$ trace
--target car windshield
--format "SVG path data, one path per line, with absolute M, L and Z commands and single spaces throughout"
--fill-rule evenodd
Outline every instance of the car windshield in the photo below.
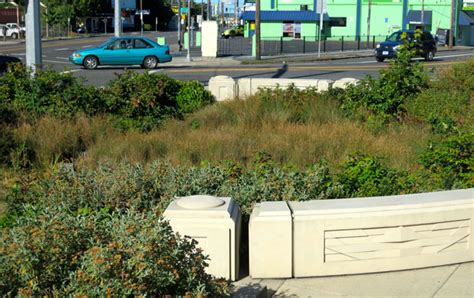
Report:
M 388 41 L 392 41 L 397 42 L 395 41 L 400 41 L 401 36 L 401 32 L 395 32 L 391 34 L 386 40 Z
M 105 47 L 112 42 L 111 41 L 111 40 L 110 39 L 104 42 L 98 46 L 96 47 L 101 48 Z
M 409 32 L 404 32 L 399 31 L 392 33 L 386 40 L 386 41 L 399 42 L 401 40 L 404 33 L 408 35 L 408 38 L 409 40 L 412 39 L 413 35 L 413 33 Z

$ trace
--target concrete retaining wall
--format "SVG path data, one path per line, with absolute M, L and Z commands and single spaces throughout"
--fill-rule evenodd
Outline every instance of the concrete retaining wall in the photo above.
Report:
M 258 204 L 251 216 L 249 225 L 250 243 L 250 275 L 254 278 L 290 277 L 289 271 L 293 277 L 325 276 L 379 272 L 420 268 L 474 261 L 474 189 L 384 197 L 298 202 L 265 202 Z M 292 246 L 283 245 L 288 239 L 292 239 Z M 284 210 L 291 210 L 291 215 Z M 267 228 L 273 225 L 278 228 Z
M 217 101 L 221 101 L 230 100 L 238 97 L 243 98 L 256 94 L 260 88 L 286 88 L 293 84 L 297 88 L 302 90 L 310 87 L 315 88 L 318 92 L 326 91 L 333 86 L 339 88 L 345 88 L 351 84 L 357 84 L 358 80 L 353 78 L 345 78 L 335 81 L 330 80 L 308 79 L 297 79 L 263 78 L 243 78 L 236 81 L 230 77 L 226 76 L 219 76 L 213 77 L 209 80 L 209 89 L 215 97 Z

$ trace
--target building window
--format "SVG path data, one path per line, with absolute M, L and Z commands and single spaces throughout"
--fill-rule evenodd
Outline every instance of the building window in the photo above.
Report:
M 348 20 L 344 17 L 337 17 L 335 18 L 331 17 L 330 22 L 329 21 L 330 26 L 335 27 L 346 27 L 347 21 Z
M 307 11 L 308 9 L 308 5 L 300 5 L 300 10 L 303 11 Z
M 283 37 L 290 37 L 297 38 L 301 38 L 301 23 L 297 22 L 284 22 L 283 25 Z
M 294 22 L 284 22 L 283 25 L 283 37 L 294 37 Z

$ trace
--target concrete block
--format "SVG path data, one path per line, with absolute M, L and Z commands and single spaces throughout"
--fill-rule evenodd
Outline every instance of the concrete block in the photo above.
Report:
M 202 248 L 204 253 L 210 256 L 209 266 L 207 272 L 213 275 L 235 281 L 238 277 L 241 214 L 238 206 L 231 198 L 225 197 L 217 197 L 202 195 L 193 196 L 178 198 L 172 202 L 164 212 L 164 216 L 169 222 L 174 231 L 183 236 L 186 235 L 198 241 L 198 246 Z
M 286 79 L 264 78 L 243 78 L 239 79 L 237 83 L 239 92 L 239 97 L 244 98 L 255 94 L 261 89 L 267 88 L 274 89 L 278 87 L 283 89 L 287 88 L 292 85 L 301 90 L 312 87 L 318 88 L 319 84 L 319 80 L 315 79 Z
M 336 80 L 333 85 L 332 87 L 335 88 L 339 88 L 344 89 L 348 87 L 350 85 L 357 85 L 359 81 L 358 79 L 352 78 L 341 78 L 343 79 Z
M 381 272 L 429 267 L 474 261 L 474 189 L 469 189 L 408 195 L 367 198 L 297 202 L 288 202 L 293 213 L 293 271 L 295 277 L 324 276 Z
M 208 85 L 209 87 L 209 91 L 213 94 L 217 101 L 222 101 L 229 100 L 233 99 L 237 97 L 237 88 L 234 79 L 228 76 L 218 76 L 210 78 Z
M 263 202 L 256 205 L 251 214 L 249 225 L 249 271 L 251 278 L 287 278 L 292 276 L 292 220 L 290 210 L 286 202 Z
M 328 91 L 330 89 L 334 82 L 331 80 L 319 80 L 318 84 L 317 89 L 319 92 Z
M 202 43 L 201 45 L 202 57 L 217 57 L 218 47 L 218 25 L 216 21 L 203 21 L 201 30 L 202 38 Z

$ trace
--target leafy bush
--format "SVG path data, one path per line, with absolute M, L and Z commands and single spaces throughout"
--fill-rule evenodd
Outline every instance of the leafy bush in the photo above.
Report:
M 435 79 L 430 82 L 430 87 L 423 91 L 406 105 L 409 114 L 417 118 L 418 120 L 426 122 L 431 125 L 433 133 L 438 134 L 452 134 L 461 131 L 472 131 L 474 128 L 474 107 L 472 99 L 474 96 L 474 82 L 473 78 L 474 68 L 474 59 L 472 59 L 460 65 L 456 64 L 449 68 L 443 69 L 437 72 Z
M 212 102 L 212 96 L 202 85 L 197 82 L 180 82 L 164 75 L 150 74 L 146 72 L 143 74 L 127 71 L 108 83 L 107 87 L 102 91 L 108 108 L 108 112 L 118 117 L 118 122 L 122 128 L 137 128 L 141 130 L 148 130 L 160 124 L 164 119 L 172 117 L 182 117 L 185 113 L 192 112 L 201 107 Z
M 474 187 L 474 133 L 470 132 L 465 134 L 452 136 L 437 142 L 432 142 L 420 158 L 420 162 L 431 175 L 433 179 L 439 180 L 439 184 L 442 189 Z
M 341 196 L 340 187 L 333 180 L 325 163 L 318 163 L 305 170 L 300 170 L 290 167 L 282 167 L 270 159 L 258 159 L 250 168 L 244 168 L 234 163 L 227 163 L 214 165 L 204 164 L 198 167 L 173 166 L 165 162 L 155 162 L 147 167 L 126 163 L 101 165 L 95 170 L 84 169 L 78 172 L 70 165 L 64 164 L 48 178 L 34 184 L 20 184 L 20 190 L 11 193 L 8 199 L 11 207 L 15 209 L 18 205 L 29 203 L 46 207 L 52 205 L 65 205 L 70 211 L 76 211 L 82 208 L 121 210 L 132 208 L 139 210 L 148 210 L 155 206 L 165 209 L 171 200 L 178 196 L 202 194 L 221 196 L 230 196 L 236 200 L 245 214 L 249 214 L 255 202 L 268 201 L 323 199 Z
M 191 113 L 204 106 L 212 103 L 214 99 L 212 95 L 209 91 L 205 90 L 203 86 L 199 82 L 195 81 L 179 81 L 180 87 L 179 91 L 176 95 L 176 99 L 178 111 L 178 113 L 182 115 L 187 113 Z
M 173 233 L 169 225 L 161 219 L 156 210 L 143 213 L 131 210 L 125 213 L 110 212 L 106 209 L 99 210 L 83 209 L 71 214 L 64 206 L 51 206 L 45 209 L 30 206 L 25 208 L 25 214 L 18 219 L 18 226 L 0 231 L 0 295 L 43 296 L 103 296 L 107 295 L 122 296 L 140 296 L 147 295 L 158 296 L 167 294 L 178 295 L 202 293 L 211 296 L 218 296 L 229 290 L 226 282 L 217 280 L 204 272 L 207 259 L 197 247 L 194 240 L 182 238 Z
M 378 80 L 369 76 L 361 80 L 357 85 L 348 87 L 346 92 L 344 92 L 340 98 L 342 109 L 349 115 L 357 114 L 362 116 L 365 110 L 370 114 L 374 114 L 386 117 L 387 119 L 394 118 L 398 118 L 405 113 L 405 103 L 421 91 L 428 87 L 428 78 L 425 69 L 421 64 L 411 61 L 415 52 L 408 47 L 402 47 L 397 53 L 397 57 L 390 62 L 390 68 L 381 70 Z
M 394 195 L 409 191 L 410 187 L 410 181 L 407 173 L 391 168 L 384 166 L 378 158 L 361 154 L 356 154 L 348 159 L 343 165 L 342 171 L 338 176 L 338 181 L 342 186 L 346 195 L 350 197 L 379 196 L 390 195 Z
M 78 112 L 83 112 L 90 115 L 104 111 L 104 105 L 100 95 L 94 87 L 90 86 L 85 86 L 81 81 L 69 73 L 60 73 L 50 69 L 42 70 L 38 70 L 34 76 L 24 66 L 18 65 L 11 69 L 13 70 L 0 77 L 0 85 L 7 86 L 3 97 L 0 98 L 3 102 L 9 104 L 17 111 L 25 111 L 35 113 L 47 113 L 60 116 L 68 116 L 73 115 Z

